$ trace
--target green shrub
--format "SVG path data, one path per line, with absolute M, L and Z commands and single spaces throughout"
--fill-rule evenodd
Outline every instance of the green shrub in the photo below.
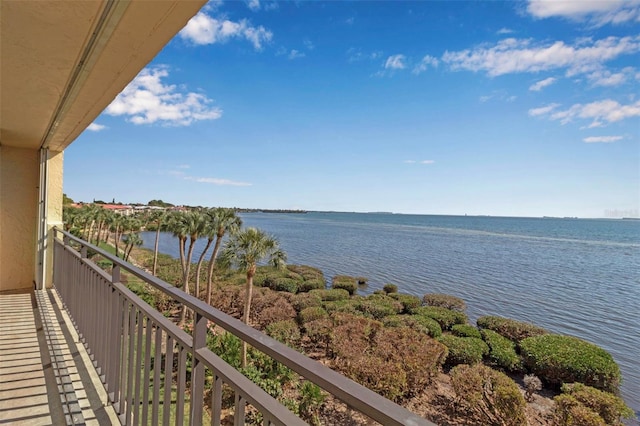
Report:
M 386 294 L 397 293 L 398 291 L 398 286 L 394 284 L 388 283 L 384 285 L 383 290 Z
M 422 303 L 419 297 L 413 295 L 394 293 L 389 293 L 389 296 L 401 303 L 403 307 L 403 313 L 409 313 L 413 310 L 421 306 Z
M 494 370 L 482 364 L 470 365 L 459 365 L 453 368 L 450 374 L 453 388 L 460 402 L 469 412 L 479 424 L 501 425 L 508 426 L 519 426 L 527 424 L 525 412 L 526 404 L 517 384 L 503 373 Z
M 274 281 L 271 287 L 273 290 L 287 292 L 295 294 L 298 290 L 298 281 L 292 278 L 279 278 Z
M 517 343 L 526 338 L 535 336 L 539 336 L 547 333 L 547 331 L 540 327 L 531 324 L 510 319 L 497 316 L 483 316 L 477 319 L 477 324 L 479 328 L 492 330 L 509 339 Z
M 295 310 L 298 312 L 305 308 L 315 306 L 322 306 L 322 300 L 319 295 L 315 294 L 307 293 L 300 293 L 293 296 L 291 300 L 291 303 Z
M 467 337 L 482 338 L 480 331 L 475 327 L 471 325 L 467 324 L 457 324 L 452 326 L 451 331 L 453 335 L 460 337 Z
M 414 315 L 391 315 L 383 318 L 382 321 L 385 327 L 408 327 L 418 332 L 426 334 L 431 337 L 439 337 L 442 333 L 440 325 L 434 320 L 432 318 Z
M 354 295 L 357 290 L 357 283 L 355 278 L 347 276 L 338 275 L 333 278 L 332 283 L 332 289 L 343 289 L 348 291 L 350 295 Z
M 338 312 L 343 313 L 347 313 L 354 314 L 360 316 L 364 316 L 364 314 L 356 309 L 356 306 L 358 302 L 357 300 L 352 300 L 348 299 L 344 300 L 331 301 L 323 302 L 322 306 L 327 312 L 332 313 Z
M 314 321 L 323 318 L 327 317 L 328 315 L 327 311 L 321 307 L 309 307 L 304 309 L 299 313 L 298 317 L 301 324 L 305 324 L 311 321 Z
M 311 266 L 305 265 L 287 265 L 287 269 L 292 272 L 296 273 L 304 279 L 305 281 L 308 280 L 320 279 L 324 282 L 324 276 L 323 272 L 319 269 Z
M 424 304 L 428 306 L 434 306 L 462 312 L 466 309 L 466 305 L 464 301 L 460 298 L 450 295 L 434 293 L 429 293 L 424 295 L 423 300 Z
M 327 289 L 323 290 L 313 290 L 308 293 L 315 294 L 319 296 L 322 301 L 331 301 L 344 300 L 349 298 L 349 292 L 343 289 Z
M 579 382 L 603 390 L 611 392 L 617 391 L 621 378 L 619 367 L 609 353 L 600 347 L 575 337 L 549 334 L 527 338 L 521 341 L 520 347 L 525 365 L 536 375 L 550 384 L 557 385 L 564 383 Z
M 355 305 L 356 309 L 373 318 L 378 320 L 390 315 L 394 315 L 403 311 L 402 304 L 392 298 L 385 296 L 371 295 L 361 300 Z
M 326 285 L 324 279 L 319 278 L 315 279 L 311 279 L 303 281 L 298 284 L 298 292 L 308 292 L 312 290 L 319 289 L 325 289 Z
M 464 313 L 442 307 L 432 306 L 416 307 L 412 312 L 412 314 L 425 316 L 433 319 L 437 321 L 443 330 L 449 330 L 454 324 L 463 324 L 467 323 L 467 318 Z
M 561 388 L 563 393 L 561 396 L 567 396 L 570 398 L 561 398 L 561 402 L 556 404 L 556 414 L 565 419 L 569 417 L 566 408 L 579 404 L 583 406 L 594 413 L 607 424 L 614 425 L 620 425 L 623 418 L 630 419 L 634 417 L 634 413 L 632 409 L 627 406 L 622 398 L 610 393 L 601 391 L 595 388 L 578 383 L 572 384 L 564 384 Z
M 329 355 L 329 344 L 331 340 L 331 332 L 334 326 L 333 322 L 328 316 L 320 319 L 308 322 L 304 324 L 305 331 L 312 345 L 323 347 L 327 355 Z
M 301 337 L 298 325 L 292 320 L 286 320 L 284 321 L 280 321 L 267 325 L 265 329 L 267 335 L 294 349 L 299 347 Z
M 577 401 L 576 399 L 569 395 L 563 394 L 554 397 L 555 407 L 555 413 L 554 426 L 607 426 L 603 419 L 595 412 Z
M 522 365 L 521 359 L 516 350 L 515 345 L 512 341 L 492 330 L 486 329 L 482 329 L 482 337 L 489 347 L 489 360 L 499 367 L 509 371 L 517 371 L 521 369 Z
M 486 343 L 480 339 L 472 337 L 459 337 L 451 335 L 442 335 L 436 339 L 448 347 L 448 354 L 446 358 L 446 365 L 453 366 L 460 364 L 475 364 L 482 361 L 483 356 L 489 352 L 489 349 Z

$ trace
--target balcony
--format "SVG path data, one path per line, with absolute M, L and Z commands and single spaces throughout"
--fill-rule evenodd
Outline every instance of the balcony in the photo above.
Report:
M 78 238 L 56 228 L 54 242 L 54 290 L 0 295 L 0 306 L 7 320 L 2 326 L 1 360 L 3 368 L 1 383 L 0 411 L 2 421 L 28 421 L 32 424 L 177 424 L 245 424 L 247 414 L 259 418 L 266 425 L 299 425 L 307 423 L 207 348 L 206 342 L 210 324 L 215 324 L 320 387 L 347 407 L 347 413 L 359 412 L 363 419 L 386 425 L 432 425 L 427 421 L 332 370 L 174 287 Z M 187 306 L 193 314 L 193 331 L 188 333 L 143 301 L 119 281 L 123 270 L 137 277 L 166 296 Z M 90 249 L 113 263 L 112 273 L 108 274 L 86 256 Z

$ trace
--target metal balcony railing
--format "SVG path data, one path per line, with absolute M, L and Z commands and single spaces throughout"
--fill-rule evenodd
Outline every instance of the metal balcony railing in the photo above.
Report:
M 261 413 L 265 425 L 300 425 L 306 423 L 206 347 L 208 321 L 221 327 L 320 387 L 353 409 L 384 425 L 434 425 L 402 407 L 243 323 L 134 266 L 67 232 L 54 228 L 54 285 L 90 355 L 122 424 L 166 425 L 175 424 L 201 425 L 209 419 L 212 425 L 221 425 L 223 385 L 227 385 L 233 392 L 235 402 L 233 412 L 235 425 L 245 425 L 246 406 L 250 404 Z M 194 312 L 193 333 L 188 334 L 141 299 L 119 281 L 122 269 L 137 277 Z M 87 257 L 88 249 L 96 252 L 113 263 L 112 273 L 108 274 Z M 206 376 L 213 377 L 210 391 L 205 391 Z M 210 392 L 210 401 L 205 400 Z

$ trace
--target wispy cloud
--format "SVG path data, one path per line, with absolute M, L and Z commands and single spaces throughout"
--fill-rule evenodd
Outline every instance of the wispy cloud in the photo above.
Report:
M 95 123 L 91 123 L 87 128 L 87 130 L 91 131 L 96 132 L 103 130 L 107 128 L 107 126 Z
M 162 79 L 168 77 L 169 73 L 166 67 L 144 68 L 138 75 L 116 98 L 104 111 L 108 114 L 114 116 L 127 116 L 127 120 L 135 124 L 151 124 L 157 122 L 168 125 L 183 126 L 189 125 L 196 121 L 219 119 L 222 115 L 222 109 L 210 105 L 213 101 L 202 94 L 193 92 L 180 92 L 177 86 L 163 83 Z
M 514 95 L 510 95 L 506 90 L 496 90 L 488 95 L 480 96 L 479 101 L 483 103 L 490 101 L 514 102 L 518 97 Z
M 534 117 L 536 116 L 540 116 L 548 114 L 555 109 L 560 106 L 560 104 L 554 103 L 553 103 L 546 106 L 537 108 L 529 109 L 528 113 L 529 115 Z
M 640 22 L 640 1 L 636 0 L 610 0 L 588 1 L 561 1 L 539 0 L 529 0 L 527 7 L 528 13 L 537 18 L 541 18 L 559 17 L 577 21 L 585 21 L 596 27 L 602 26 L 606 24 L 621 24 L 627 22 Z
M 351 25 L 354 23 L 355 19 L 354 17 L 351 17 L 345 20 L 345 22 L 346 24 Z
M 504 28 L 502 28 L 496 32 L 497 34 L 502 35 L 507 34 L 511 34 L 515 32 L 511 29 L 503 27 Z
M 303 42 L 304 45 L 306 49 L 311 50 L 315 49 L 315 46 L 312 41 L 308 39 L 304 39 Z
M 405 55 L 401 54 L 397 54 L 395 55 L 389 56 L 386 61 L 384 67 L 386 69 L 398 70 L 406 68 L 406 64 L 405 63 L 406 59 Z
M 277 1 L 269 0 L 248 0 L 244 3 L 246 3 L 249 9 L 255 12 L 261 10 L 265 10 L 265 11 L 277 9 L 279 6 Z
M 252 186 L 252 184 L 247 182 L 235 181 L 227 179 L 220 178 L 204 177 L 199 177 L 185 176 L 184 179 L 193 181 L 201 183 L 205 183 L 212 184 L 220 186 Z
M 481 45 L 472 49 L 452 52 L 447 51 L 442 57 L 442 61 L 448 64 L 454 70 L 467 70 L 477 72 L 483 71 L 492 76 L 497 76 L 513 73 L 536 72 L 557 69 L 566 69 L 566 75 L 571 76 L 583 73 L 591 72 L 601 69 L 604 63 L 622 55 L 635 53 L 640 51 L 640 36 L 616 37 L 612 36 L 599 40 L 582 39 L 574 45 L 569 45 L 562 41 L 541 44 L 529 39 L 518 39 L 510 38 L 502 40 L 494 45 Z
M 295 49 L 292 49 L 289 54 L 288 57 L 288 59 L 293 59 L 302 58 L 306 56 L 306 54 Z
M 182 164 L 177 166 L 178 169 L 190 169 L 191 166 L 188 164 Z
M 553 77 L 549 77 L 549 78 L 544 79 L 537 82 L 530 86 L 529 89 L 531 91 L 540 91 L 544 88 L 553 84 L 556 80 L 557 79 Z
M 612 143 L 623 139 L 623 137 L 621 136 L 593 136 L 591 137 L 587 137 L 583 139 L 583 142 L 588 143 Z
M 427 165 L 434 164 L 435 162 L 435 160 L 418 160 L 420 161 L 412 160 L 405 160 L 404 163 L 409 164 L 420 164 Z
M 593 86 L 603 86 L 607 87 L 618 86 L 626 82 L 629 78 L 633 78 L 636 73 L 634 67 L 627 67 L 618 72 L 612 72 L 609 70 L 597 70 L 587 75 L 587 78 Z
M 202 45 L 220 43 L 224 43 L 231 39 L 244 39 L 252 43 L 256 50 L 261 50 L 264 44 L 269 43 L 272 39 L 274 33 L 262 26 L 253 27 L 246 18 L 236 22 L 226 19 L 217 19 L 201 11 L 189 21 L 179 34 L 181 38 L 191 41 L 195 44 Z
M 416 74 L 416 75 L 421 73 L 425 71 L 430 67 L 437 67 L 439 63 L 438 59 L 432 56 L 428 55 L 427 55 L 422 58 L 422 60 L 413 68 L 412 73 Z
M 377 60 L 381 58 L 383 54 L 382 51 L 375 51 L 366 53 L 361 51 L 360 49 L 353 48 L 349 48 L 346 53 L 347 54 L 348 62 L 356 62 L 364 60 Z
M 577 119 L 590 120 L 592 121 L 586 128 L 602 127 L 608 124 L 633 117 L 640 117 L 640 101 L 627 105 L 623 105 L 610 99 L 600 101 L 593 102 L 586 104 L 574 104 L 570 108 L 562 110 L 558 110 L 558 105 L 554 104 L 544 107 L 529 110 L 529 116 L 541 116 L 545 115 L 551 120 L 558 121 L 562 124 L 566 124 Z

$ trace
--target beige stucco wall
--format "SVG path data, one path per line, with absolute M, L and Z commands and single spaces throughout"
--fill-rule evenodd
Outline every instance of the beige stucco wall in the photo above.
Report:
M 52 287 L 53 269 L 53 233 L 52 229 L 55 225 L 62 229 L 63 199 L 63 152 L 50 152 L 48 154 L 48 168 L 47 211 L 46 215 L 47 219 L 47 238 L 45 262 L 45 283 L 47 287 Z
M 0 291 L 33 288 L 35 264 L 37 209 L 39 170 L 38 150 L 16 148 L 4 146 L 0 146 Z

